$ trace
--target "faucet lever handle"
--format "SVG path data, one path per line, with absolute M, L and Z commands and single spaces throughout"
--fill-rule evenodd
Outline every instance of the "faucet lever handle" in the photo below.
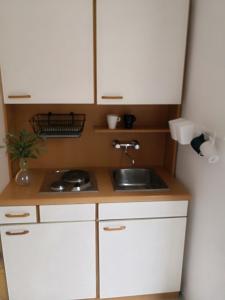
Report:
M 114 148 L 119 149 L 121 148 L 121 145 L 119 140 L 113 140 L 113 143 L 112 144 Z
M 133 146 L 135 150 L 139 150 L 140 149 L 140 145 L 138 141 L 137 140 L 133 140 L 132 143 Z

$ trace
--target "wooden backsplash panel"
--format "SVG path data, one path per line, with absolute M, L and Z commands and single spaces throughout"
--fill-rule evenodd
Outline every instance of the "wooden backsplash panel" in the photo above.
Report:
M 137 139 L 140 143 L 141 149 L 137 151 L 131 150 L 132 155 L 136 161 L 136 166 L 149 165 L 164 165 L 166 141 L 168 138 L 168 134 L 151 134 L 113 133 L 94 133 L 93 126 L 106 126 L 106 115 L 112 113 L 122 115 L 125 113 L 134 113 L 137 119 L 136 126 L 162 127 L 166 127 L 171 110 L 176 106 L 163 105 L 139 106 L 110 106 L 88 105 L 47 105 L 13 105 L 7 106 L 8 118 L 10 121 L 9 130 L 14 131 L 24 128 L 31 129 L 30 125 L 28 121 L 35 113 L 46 113 L 50 111 L 57 113 L 67 113 L 72 111 L 76 113 L 86 113 L 86 121 L 85 128 L 81 137 L 77 139 L 70 138 L 56 139 L 50 139 L 46 141 L 47 152 L 36 160 L 30 160 L 29 167 L 40 168 L 58 168 L 77 167 L 100 166 L 109 166 L 113 167 L 124 166 L 129 166 L 129 162 L 125 156 L 121 157 L 121 150 L 116 150 L 112 148 L 112 139 L 126 140 Z

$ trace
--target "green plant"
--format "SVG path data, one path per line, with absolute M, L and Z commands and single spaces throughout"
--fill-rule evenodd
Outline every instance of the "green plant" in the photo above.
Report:
M 9 133 L 6 136 L 5 142 L 6 144 L 7 152 L 9 153 L 12 160 L 22 159 L 26 159 L 31 158 L 36 159 L 40 155 L 42 150 L 44 149 L 43 144 L 43 139 L 38 136 L 38 135 L 23 129 L 19 132 L 15 134 Z

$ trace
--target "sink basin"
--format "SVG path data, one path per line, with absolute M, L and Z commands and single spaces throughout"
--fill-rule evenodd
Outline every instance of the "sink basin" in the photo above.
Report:
M 168 189 L 168 187 L 164 181 L 159 177 L 153 169 L 147 168 L 128 168 L 126 169 L 116 169 L 112 171 L 112 178 L 114 189 L 114 190 L 119 191 L 136 191 L 163 190 Z

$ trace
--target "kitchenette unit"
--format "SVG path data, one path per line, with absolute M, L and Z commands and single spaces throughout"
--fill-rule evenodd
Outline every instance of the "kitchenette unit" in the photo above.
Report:
M 161 191 L 114 191 L 112 184 L 111 170 L 107 168 L 90 169 L 91 174 L 95 174 L 98 190 L 62 191 L 42 191 L 42 185 L 49 173 L 41 169 L 33 170 L 33 183 L 28 187 L 18 186 L 15 182 L 11 182 L 2 193 L 0 200 L 0 208 L 1 236 L 9 299 L 41 299 L 45 300 L 54 299 L 78 299 L 99 298 L 103 299 L 156 294 L 161 297 L 165 294 L 174 298 L 180 290 L 183 257 L 188 203 L 190 196 L 182 185 L 161 168 L 155 169 L 161 178 L 166 182 L 169 188 Z
M 0 0 L 0 34 L 1 102 L 0 145 L 5 143 L 10 156 L 8 161 L 5 148 L 0 148 L 0 161 L 7 171 L 0 170 L 4 183 L 0 197 L 0 231 L 1 237 L 0 282 L 0 300 L 21 300 L 140 299 L 150 300 L 173 299 L 180 296 L 188 205 L 191 197 L 188 191 L 175 177 L 177 143 L 171 139 L 168 121 L 180 117 L 181 109 L 189 14 L 189 0 L 48 0 L 42 1 L 26 0 L 16 1 Z M 18 158 L 9 146 L 14 136 L 5 134 L 20 132 L 18 142 L 31 138 L 31 144 L 42 138 L 44 150 L 31 147 L 28 142 L 29 154 L 18 163 Z

